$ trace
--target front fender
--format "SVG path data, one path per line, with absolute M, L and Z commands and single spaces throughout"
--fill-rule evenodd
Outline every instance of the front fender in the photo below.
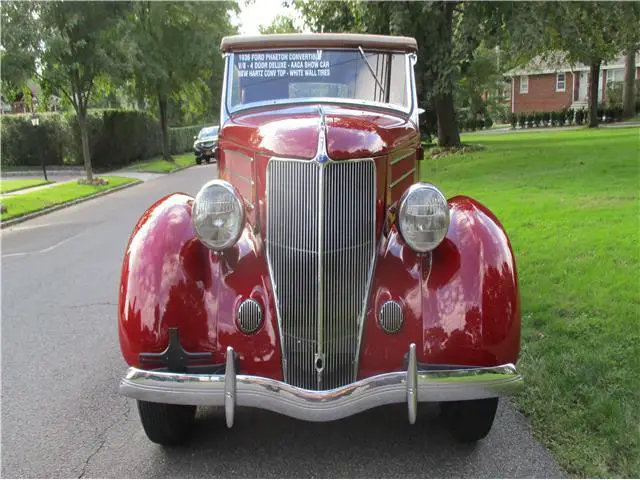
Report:
M 520 345 L 520 318 L 518 285 L 515 261 L 509 240 L 501 224 L 489 210 L 478 202 L 468 197 L 459 196 L 449 199 L 451 220 L 448 232 L 442 243 L 430 254 L 418 255 L 404 242 L 394 224 L 380 246 L 363 335 L 360 357 L 359 379 L 383 372 L 405 369 L 405 357 L 410 343 L 416 343 L 418 362 L 429 364 L 491 366 L 507 363 L 516 363 Z M 393 299 L 403 305 L 404 323 L 399 333 L 387 334 L 378 325 L 377 317 L 383 302 Z
M 191 217 L 193 198 L 183 194 L 172 194 L 158 201 L 144 213 L 134 229 L 125 252 L 121 275 L 118 312 L 120 345 L 124 358 L 129 365 L 141 368 L 155 368 L 163 365 L 140 365 L 140 353 L 160 353 L 168 346 L 170 328 L 177 328 L 182 346 L 186 351 L 211 353 L 211 357 L 201 364 L 223 363 L 227 346 L 232 346 L 239 356 L 242 370 L 277 379 L 282 378 L 281 357 L 273 295 L 266 264 L 260 254 L 259 238 L 253 236 L 247 227 L 236 245 L 222 253 L 216 254 L 203 245 L 196 236 Z M 262 327 L 253 335 L 245 335 L 236 327 L 235 313 L 240 302 L 247 298 L 255 299 L 263 308 L 264 316 Z

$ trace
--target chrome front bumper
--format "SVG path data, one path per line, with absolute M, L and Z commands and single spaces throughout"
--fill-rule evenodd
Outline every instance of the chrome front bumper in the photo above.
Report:
M 410 344 L 407 370 L 376 375 L 333 390 L 315 391 L 302 389 L 273 379 L 248 375 L 236 374 L 233 348 L 227 347 L 225 373 L 220 375 L 200 374 L 188 374 L 143 370 L 131 367 L 120 383 L 119 391 L 123 395 L 140 400 L 174 404 L 224 406 L 227 426 L 233 426 L 236 405 L 260 408 L 308 421 L 330 421 L 340 419 L 380 405 L 407 402 L 409 423 L 415 423 L 418 403 L 489 398 L 511 393 L 522 387 L 523 380 L 512 363 L 498 366 L 443 370 L 418 370 L 415 344 Z

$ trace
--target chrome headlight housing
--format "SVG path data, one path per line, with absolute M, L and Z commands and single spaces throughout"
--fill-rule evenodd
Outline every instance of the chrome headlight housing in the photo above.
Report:
M 434 185 L 426 183 L 416 183 L 406 191 L 400 201 L 398 220 L 398 227 L 404 239 L 413 250 L 423 253 L 433 250 L 440 244 L 447 234 L 450 220 L 449 209 L 446 198 Z
M 244 227 L 244 208 L 240 196 L 232 185 L 223 180 L 216 179 L 205 184 L 197 194 L 193 205 L 192 214 L 193 221 L 197 236 L 206 245 L 215 251 L 223 250 L 233 245 L 238 239 Z

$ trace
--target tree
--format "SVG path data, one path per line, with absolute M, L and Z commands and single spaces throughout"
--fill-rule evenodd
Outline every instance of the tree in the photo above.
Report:
M 623 96 L 622 100 L 623 106 L 623 117 L 628 118 L 633 117 L 635 110 L 635 93 L 636 57 L 636 53 L 637 47 L 632 46 L 627 51 L 625 58 L 625 73 L 623 89 Z
M 294 23 L 294 20 L 290 17 L 282 15 L 277 15 L 274 19 L 269 25 L 265 26 L 259 26 L 259 30 L 261 34 L 267 34 L 290 33 L 299 33 L 300 31 Z
M 199 84 L 201 93 L 212 79 L 218 79 L 218 85 L 211 85 L 209 89 L 219 90 L 219 82 L 223 68 L 223 58 L 219 51 L 219 45 L 222 37 L 235 32 L 230 22 L 229 13 L 238 9 L 236 2 L 157 2 L 146 1 L 135 3 L 130 24 L 130 36 L 136 47 L 134 66 L 135 85 L 141 97 L 152 98 L 157 102 L 162 138 L 162 149 L 164 158 L 170 160 L 170 156 L 168 129 L 170 100 L 179 98 L 182 92 Z
M 44 2 L 30 2 L 17 5 L 7 2 L 3 7 L 3 58 L 3 66 L 10 65 L 13 78 L 26 78 L 32 76 L 38 78 L 44 89 L 62 93 L 71 104 L 76 114 L 80 133 L 87 182 L 93 181 L 87 122 L 87 108 L 96 84 L 101 77 L 117 72 L 126 65 L 125 45 L 119 31 L 126 11 L 131 5 L 123 2 L 76 2 L 48 1 Z

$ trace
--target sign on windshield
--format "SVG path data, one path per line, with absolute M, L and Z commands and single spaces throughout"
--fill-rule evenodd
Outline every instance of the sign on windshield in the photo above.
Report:
M 228 81 L 227 102 L 231 110 L 252 104 L 283 102 L 288 100 L 321 98 L 326 99 L 336 98 L 351 101 L 362 101 L 386 104 L 405 110 L 410 104 L 410 91 L 407 87 L 407 55 L 402 53 L 362 52 L 355 50 L 317 50 L 264 51 L 244 52 L 232 54 L 230 77 Z

